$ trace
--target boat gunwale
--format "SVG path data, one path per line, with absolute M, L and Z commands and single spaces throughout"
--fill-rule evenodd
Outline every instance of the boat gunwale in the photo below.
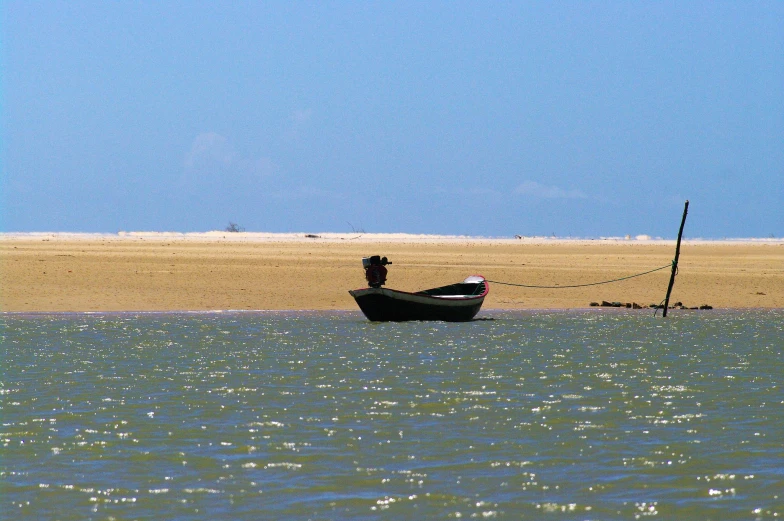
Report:
M 382 295 L 389 298 L 404 297 L 399 300 L 405 300 L 441 306 L 455 307 L 475 302 L 485 298 L 489 292 L 489 285 L 486 279 L 481 275 L 472 275 L 467 278 L 474 277 L 481 277 L 482 281 L 476 284 L 483 284 L 484 288 L 483 292 L 477 295 L 457 295 L 453 296 L 445 295 L 431 295 L 419 292 L 412 292 L 392 289 L 390 288 L 364 288 L 348 291 L 354 298 L 361 297 L 368 295 Z M 453 285 L 449 284 L 438 288 L 431 288 L 430 290 Z

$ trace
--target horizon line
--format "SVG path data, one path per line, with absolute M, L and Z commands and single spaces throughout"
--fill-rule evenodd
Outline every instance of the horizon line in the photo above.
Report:
M 649 244 L 675 241 L 675 238 L 652 236 L 645 234 L 618 236 L 570 236 L 548 235 L 510 235 L 424 234 L 401 232 L 363 232 L 359 231 L 345 232 L 266 232 L 211 230 L 194 232 L 160 231 L 79 232 L 69 231 L 0 232 L 0 240 L 49 237 L 64 239 L 88 239 L 92 238 L 137 239 L 152 238 L 213 239 L 254 240 L 252 239 L 349 240 L 369 239 L 378 240 L 390 239 L 401 240 L 471 240 L 537 242 L 570 242 L 602 241 L 641 244 Z M 784 237 L 684 237 L 683 242 L 700 242 L 770 244 L 784 244 Z

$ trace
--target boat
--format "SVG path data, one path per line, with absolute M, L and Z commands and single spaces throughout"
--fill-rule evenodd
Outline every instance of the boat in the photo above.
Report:
M 471 275 L 461 282 L 416 292 L 408 292 L 384 288 L 374 282 L 371 287 L 349 291 L 366 317 L 371 321 L 385 322 L 390 321 L 437 321 L 460 322 L 472 320 L 479 311 L 489 290 L 488 281 L 481 275 Z

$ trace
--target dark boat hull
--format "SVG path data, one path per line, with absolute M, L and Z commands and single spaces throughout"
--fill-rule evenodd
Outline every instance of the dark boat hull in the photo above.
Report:
M 447 288 L 436 288 L 426 292 L 412 293 L 383 288 L 368 288 L 349 291 L 364 314 L 370 321 L 437 321 L 460 322 L 472 320 L 480 310 L 488 290 L 483 280 L 482 293 L 477 295 L 451 295 L 440 290 Z M 426 293 L 435 292 L 438 296 Z

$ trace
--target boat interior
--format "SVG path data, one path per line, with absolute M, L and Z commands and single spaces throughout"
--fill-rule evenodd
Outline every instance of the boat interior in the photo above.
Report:
M 477 283 L 469 283 L 463 282 L 445 286 L 420 291 L 416 293 L 430 296 L 451 298 L 466 297 L 481 295 L 485 290 L 485 280 Z

